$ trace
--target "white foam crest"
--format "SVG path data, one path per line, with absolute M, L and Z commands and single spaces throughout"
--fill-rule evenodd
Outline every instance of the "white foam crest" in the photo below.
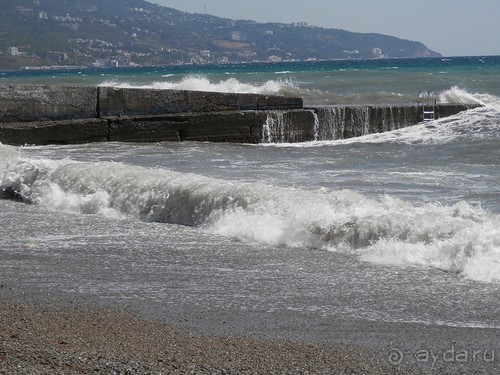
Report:
M 498 216 L 463 202 L 450 206 L 431 204 L 417 206 L 388 196 L 373 200 L 353 191 L 311 191 L 281 188 L 255 183 L 231 182 L 197 175 L 104 162 L 96 163 L 21 159 L 9 164 L 0 176 L 0 190 L 4 195 L 22 199 L 57 210 L 95 214 L 118 218 L 126 216 L 138 218 L 142 220 L 201 226 L 208 232 L 268 245 L 307 248 L 316 248 L 360 254 L 364 260 L 381 263 L 412 264 L 439 268 L 451 272 L 457 272 L 472 279 L 497 282 L 500 274 L 500 220 Z
M 16 159 L 20 157 L 20 153 L 17 147 L 12 146 L 8 145 L 5 145 L 0 142 L 0 173 L 7 168 L 8 165 L 11 161 Z
M 418 265 L 436 268 L 448 272 L 458 273 L 470 279 L 488 282 L 500 282 L 500 221 L 496 218 L 489 221 L 478 223 L 472 223 L 468 226 L 459 228 L 448 238 L 438 239 L 429 243 L 421 242 L 408 242 L 392 239 L 380 241 L 368 248 L 361 258 L 365 260 L 381 264 L 402 265 Z
M 211 225 L 211 230 L 219 234 L 274 246 L 307 247 L 361 254 L 363 260 L 385 264 L 411 264 L 438 268 L 450 272 L 455 272 L 471 279 L 490 282 L 500 282 L 500 221 L 498 217 L 463 203 L 448 207 L 432 204 L 416 207 L 397 199 L 386 197 L 380 200 L 368 199 L 350 190 L 324 194 L 297 192 L 281 200 L 261 202 L 258 208 L 239 209 L 220 218 Z
M 49 207 L 53 209 L 71 213 L 76 212 L 80 212 L 86 214 L 99 214 L 109 218 L 122 219 L 126 216 L 119 211 L 110 207 L 110 194 L 104 191 L 100 190 L 94 193 L 86 194 L 81 194 L 66 192 L 57 184 L 48 182 L 39 187 L 40 190 L 35 199 L 36 203 Z
M 468 91 L 457 86 L 454 86 L 449 89 L 444 91 L 439 94 L 438 99 L 440 103 L 458 104 L 465 105 L 472 105 L 476 104 L 483 105 L 498 103 L 500 102 L 500 98 L 490 94 L 472 93 L 468 92 Z
M 294 92 L 296 88 L 296 84 L 290 79 L 269 80 L 261 84 L 253 84 L 241 82 L 235 78 L 231 78 L 217 82 L 213 82 L 203 75 L 190 75 L 177 82 L 155 82 L 151 84 L 143 85 L 135 85 L 128 83 L 119 83 L 115 81 L 107 81 L 100 86 L 111 86 L 119 88 L 143 88 L 163 90 L 178 90 L 199 91 L 212 92 L 235 93 L 249 93 L 269 95 L 283 95 L 290 94 L 290 91 Z
M 146 221 L 156 221 L 188 225 L 202 224 L 213 212 L 248 205 L 247 200 L 252 199 L 252 192 L 243 184 L 235 184 L 190 174 L 186 174 L 165 170 L 149 169 L 124 165 L 116 163 L 83 163 L 67 161 L 35 160 L 23 159 L 11 164 L 0 176 L 0 189 L 4 195 L 43 205 L 53 209 L 86 213 L 110 214 L 113 218 L 123 215 L 137 217 Z

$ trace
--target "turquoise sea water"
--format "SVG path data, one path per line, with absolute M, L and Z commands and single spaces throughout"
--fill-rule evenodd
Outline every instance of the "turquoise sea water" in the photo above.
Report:
M 150 86 L 161 88 L 196 89 L 200 90 L 294 95 L 303 97 L 307 104 L 404 104 L 415 101 L 418 92 L 425 90 L 439 94 L 453 87 L 458 87 L 471 93 L 479 93 L 500 96 L 499 82 L 500 78 L 500 56 L 487 56 L 485 57 L 466 57 L 410 59 L 345 60 L 300 62 L 242 64 L 232 65 L 182 66 L 94 69 L 40 70 L 0 72 L 0 83 L 27 83 L 93 85 L 117 85 Z

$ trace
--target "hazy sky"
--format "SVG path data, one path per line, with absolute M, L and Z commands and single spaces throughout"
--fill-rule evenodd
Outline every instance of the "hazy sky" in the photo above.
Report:
M 261 22 L 282 22 L 287 23 L 303 21 L 316 26 L 336 28 L 359 32 L 374 32 L 422 42 L 429 48 L 447 56 L 474 55 L 500 55 L 500 0 L 476 0 L 472 1 L 460 0 L 310 0 L 304 1 L 290 0 L 147 0 L 151 2 L 189 12 L 203 13 L 206 7 L 207 13 L 217 16 L 236 19 L 249 19 Z

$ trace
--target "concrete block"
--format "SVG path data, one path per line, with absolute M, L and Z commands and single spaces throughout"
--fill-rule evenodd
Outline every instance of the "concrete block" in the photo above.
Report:
M 252 129 L 254 136 L 260 135 L 261 142 L 281 143 L 302 142 L 315 140 L 315 127 L 316 121 L 314 111 L 310 110 L 292 110 L 290 111 L 269 111 L 265 123 L 258 129 Z
M 94 119 L 78 119 L 74 120 L 48 121 L 19 122 L 15 123 L 0 123 L 0 142 L 13 145 L 23 145 L 27 144 L 34 145 L 61 144 L 72 144 L 96 142 L 104 142 L 108 140 L 108 124 L 106 120 Z
M 250 110 L 294 109 L 302 107 L 304 101 L 300 98 L 293 98 L 277 96 L 268 96 L 252 94 L 221 93 L 196 91 L 162 90 L 127 88 L 99 87 L 98 92 L 98 113 L 100 117 L 162 115 L 182 113 L 215 112 Z
M 144 116 L 138 116 L 127 118 L 123 117 L 114 119 L 110 119 L 109 134 L 110 141 L 148 142 L 171 141 L 205 141 L 254 143 L 260 141 L 260 136 L 253 136 L 252 127 L 261 129 L 266 120 L 266 111 L 234 111 L 229 112 L 194 113 L 174 115 Z
M 85 118 L 95 118 L 97 115 L 97 87 L 89 87 L 56 86 L 46 85 L 6 85 L 4 84 L 0 86 L 0 122 L 40 121 L 47 120 L 55 120 Z
M 142 117 L 122 117 L 109 120 L 109 140 L 113 142 L 150 142 L 173 141 L 181 141 L 180 129 L 188 121 L 181 118 L 177 118 L 164 116 L 144 116 Z
M 242 111 L 240 112 L 223 112 L 212 114 L 198 114 L 191 116 L 189 122 L 182 130 L 182 140 L 189 141 L 206 141 L 225 142 L 248 143 L 255 143 L 260 141 L 260 138 L 253 136 L 252 129 L 261 128 L 266 121 L 267 115 L 264 111 Z
M 436 106 L 435 111 L 437 118 L 441 118 L 451 116 L 459 113 L 463 111 L 479 107 L 481 107 L 481 105 L 472 105 L 452 104 L 440 104 Z

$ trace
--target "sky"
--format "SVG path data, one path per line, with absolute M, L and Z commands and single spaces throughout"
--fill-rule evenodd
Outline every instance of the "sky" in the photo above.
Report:
M 205 13 L 225 18 L 254 20 L 260 22 L 278 22 L 289 23 L 303 21 L 315 26 L 367 33 L 371 32 L 385 34 L 423 43 L 429 48 L 446 56 L 463 56 L 500 55 L 500 0 L 363 0 L 231 0 L 146 0 L 150 2 L 192 13 Z

